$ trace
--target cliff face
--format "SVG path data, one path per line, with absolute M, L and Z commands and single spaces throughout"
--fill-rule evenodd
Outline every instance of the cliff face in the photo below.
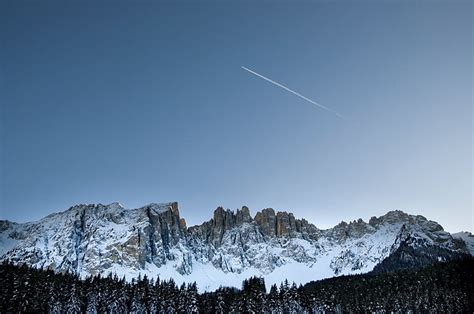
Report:
M 214 212 L 213 218 L 199 226 L 191 227 L 190 230 L 192 233 L 198 236 L 203 240 L 211 244 L 216 247 L 220 246 L 222 242 L 222 239 L 226 231 L 230 230 L 236 227 L 243 226 L 241 224 L 253 222 L 249 212 L 248 208 L 244 206 L 241 210 L 239 210 L 235 213 L 229 210 L 225 210 L 221 207 L 218 207 Z
M 226 274 L 263 275 L 267 276 L 287 269 L 306 269 L 310 280 L 335 275 L 369 271 L 391 254 L 405 256 L 400 253 L 400 246 L 420 253 L 422 248 L 430 254 L 423 254 L 424 261 L 437 258 L 432 252 L 443 252 L 443 258 L 469 252 L 462 238 L 454 239 L 437 223 L 420 216 L 412 216 L 397 210 L 380 217 L 374 217 L 367 223 L 360 219 L 349 223 L 343 222 L 331 229 L 321 230 L 305 220 L 295 218 L 292 213 L 276 212 L 272 208 L 263 209 L 252 218 L 249 209 L 245 206 L 235 212 L 220 207 L 215 210 L 212 219 L 197 226 L 187 227 L 184 219 L 180 217 L 178 204 L 174 203 L 150 204 L 137 209 L 126 209 L 117 203 L 106 205 L 77 205 L 63 212 L 48 216 L 37 222 L 18 224 L 0 220 L 0 259 L 61 271 L 75 272 L 83 276 L 114 272 L 132 276 L 141 272 L 152 275 L 165 274 L 172 276 L 193 276 L 200 273 L 197 280 L 219 280 L 210 277 L 211 272 L 224 279 Z
M 243 206 L 242 209 L 238 209 L 235 213 L 229 209 L 225 210 L 219 206 L 214 212 L 213 218 L 199 226 L 191 227 L 190 230 L 192 233 L 199 234 L 199 236 L 217 247 L 221 245 L 223 236 L 226 232 L 236 227 L 240 227 L 244 224 L 255 224 L 262 235 L 268 238 L 289 236 L 294 237 L 302 236 L 304 238 L 311 238 L 315 239 L 320 232 L 315 226 L 309 223 L 304 219 L 296 219 L 292 213 L 282 212 L 275 212 L 272 208 L 268 208 L 256 213 L 255 218 L 251 217 L 248 207 Z
M 2 238 L 5 245 L 2 258 L 7 258 L 15 262 L 26 262 L 35 266 L 49 268 L 59 271 L 68 271 L 89 274 L 97 274 L 116 265 L 120 265 L 132 269 L 144 268 L 146 263 L 153 263 L 159 267 L 175 257 L 172 249 L 185 239 L 186 229 L 184 220 L 180 219 L 177 203 L 159 204 L 151 204 L 135 210 L 127 210 L 116 203 L 108 205 L 77 205 L 62 213 L 50 215 L 36 223 L 19 224 L 14 228 L 8 228 L 2 232 Z M 7 242 L 13 247 L 7 248 Z

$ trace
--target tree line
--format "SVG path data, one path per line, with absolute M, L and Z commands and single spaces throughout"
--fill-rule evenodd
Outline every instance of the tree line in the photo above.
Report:
M 274 285 L 267 291 L 263 278 L 255 277 L 244 280 L 241 289 L 222 287 L 212 292 L 199 293 L 195 283 L 177 285 L 173 280 L 150 279 L 144 276 L 128 282 L 123 278 L 119 278 L 115 275 L 89 277 L 83 280 L 76 275 L 15 265 L 7 261 L 0 264 L 0 313 L 36 312 L 53 313 L 278 313 L 369 312 L 474 312 L 474 258 L 466 259 L 437 264 L 421 269 L 400 271 L 389 273 L 374 273 L 337 277 L 297 286 L 285 279 L 280 285 Z

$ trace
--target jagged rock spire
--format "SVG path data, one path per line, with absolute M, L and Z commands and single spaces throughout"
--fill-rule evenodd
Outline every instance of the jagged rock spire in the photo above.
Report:
M 343 223 L 326 230 L 320 230 L 304 219 L 299 219 L 289 212 L 278 212 L 268 207 L 251 217 L 249 208 L 245 206 L 235 212 L 219 206 L 214 212 L 212 219 L 197 226 L 187 227 L 184 219 L 180 217 L 178 202 L 160 204 L 153 203 L 137 209 L 126 209 L 117 204 L 77 205 L 64 212 L 50 215 L 37 222 L 20 224 L 0 220 L 0 260 L 8 259 L 16 263 L 26 263 L 35 267 L 50 268 L 56 271 L 69 271 L 85 275 L 112 272 L 123 274 L 144 274 L 155 275 L 164 270 L 168 275 L 191 276 L 197 271 L 197 278 L 206 278 L 208 271 L 214 272 L 213 280 L 226 285 L 226 280 L 251 271 L 258 275 L 265 275 L 286 267 L 296 267 L 308 272 L 312 279 L 317 279 L 320 274 L 337 274 L 369 271 L 409 239 L 413 248 L 433 246 L 444 252 L 444 257 L 468 251 L 462 239 L 455 239 L 438 224 L 421 216 L 414 216 L 398 211 L 390 212 L 367 223 L 361 220 Z

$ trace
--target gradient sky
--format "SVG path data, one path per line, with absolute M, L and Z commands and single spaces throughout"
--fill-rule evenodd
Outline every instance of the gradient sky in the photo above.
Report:
M 181 213 L 190 225 L 207 220 L 218 205 L 233 209 L 247 204 L 252 212 L 267 207 L 295 212 L 321 228 L 331 227 L 342 220 L 367 219 L 396 208 L 440 222 L 448 231 L 473 230 L 472 134 L 473 10 L 472 1 L 441 1 L 305 2 L 283 1 L 241 2 L 129 1 L 61 1 L 2 1 L 0 6 L 1 40 L 1 163 L 0 218 L 22 222 L 35 220 L 78 203 L 109 203 L 118 201 L 130 209 L 152 202 L 179 201 Z M 241 65 L 253 69 L 342 114 L 343 120 L 241 69 Z

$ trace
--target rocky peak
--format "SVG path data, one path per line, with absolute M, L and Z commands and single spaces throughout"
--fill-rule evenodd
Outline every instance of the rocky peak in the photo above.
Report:
M 317 230 L 317 228 L 310 224 L 305 220 L 296 219 L 292 213 L 282 212 L 278 212 L 276 216 L 276 234 L 280 236 L 285 235 L 292 235 L 295 233 L 304 233 L 313 232 Z
M 293 228 L 294 226 L 294 216 L 291 214 L 286 213 L 288 212 L 277 212 L 276 217 L 276 230 L 275 232 L 277 236 L 281 236 L 288 235 Z
M 271 237 L 276 235 L 276 216 L 275 211 L 271 208 L 266 208 L 256 214 L 254 219 L 257 224 L 260 228 L 260 229 L 265 236 Z
M 369 221 L 369 224 L 375 227 L 381 224 L 390 223 L 390 224 L 397 223 L 407 223 L 413 221 L 413 216 L 410 215 L 400 210 L 393 210 L 395 211 L 390 211 L 386 213 L 386 214 L 379 217 L 371 217 Z M 419 217 L 423 218 L 425 217 L 421 216 Z
M 304 219 L 296 219 L 292 213 L 284 212 L 275 212 L 272 208 L 268 208 L 256 213 L 255 221 L 264 235 L 269 237 L 276 236 L 300 236 L 304 238 L 309 238 L 316 239 L 318 235 L 319 231 L 316 227 Z
M 444 231 L 441 225 L 436 222 L 429 220 L 421 215 L 411 215 L 399 210 L 390 211 L 386 214 L 379 217 L 372 217 L 369 221 L 369 225 L 376 228 L 380 227 L 381 225 L 392 224 L 397 224 L 418 225 L 424 229 L 430 232 L 439 232 L 443 233 Z
M 113 210 L 122 210 L 124 209 L 123 205 L 118 202 L 114 202 L 106 206 L 109 208 Z
M 341 243 L 349 239 L 357 239 L 369 233 L 374 233 L 376 229 L 372 226 L 361 219 L 357 219 L 359 220 L 355 220 L 348 222 L 342 221 L 331 229 L 326 230 L 326 233 L 334 240 Z
M 228 230 L 234 227 L 236 223 L 236 218 L 234 213 L 228 209 L 226 210 L 222 207 L 218 207 L 214 212 L 213 219 L 211 220 L 214 228 L 222 228 L 223 231 Z
M 17 223 L 14 223 L 7 220 L 0 220 L 0 232 L 2 232 L 9 229 L 14 225 Z
M 236 227 L 242 226 L 244 224 L 254 222 L 250 214 L 249 208 L 245 206 L 235 212 L 232 211 L 219 206 L 214 212 L 212 219 L 200 225 L 189 228 L 189 233 L 198 235 L 200 239 L 210 243 L 215 247 L 219 247 L 221 245 L 224 234 L 228 231 Z
M 241 225 L 244 223 L 248 223 L 252 222 L 252 219 L 250 215 L 249 209 L 247 206 L 243 206 L 240 210 L 238 209 L 237 208 L 236 219 L 236 223 L 237 225 Z
M 152 227 L 155 228 L 164 229 L 170 232 L 174 237 L 178 237 L 186 231 L 186 223 L 184 219 L 180 217 L 180 215 L 177 202 L 172 202 L 170 203 L 164 203 L 160 204 L 154 203 L 147 205 L 141 208 L 146 214 Z
M 330 237 L 338 242 L 342 242 L 346 240 L 349 236 L 349 225 L 346 221 L 341 221 L 341 222 L 332 228 L 327 230 Z
M 179 220 L 180 228 L 184 230 L 187 230 L 187 226 L 186 222 L 184 218 L 180 218 Z
M 218 207 L 214 212 L 212 221 L 213 221 L 214 226 L 222 226 L 233 227 L 235 224 L 235 217 L 233 213 L 233 212 L 228 209 L 226 210 L 222 207 Z
M 194 275 L 200 280 L 211 278 L 224 285 L 237 276 L 246 276 L 253 271 L 260 275 L 287 269 L 279 267 L 284 265 L 309 274 L 322 273 L 347 274 L 372 270 L 374 266 L 399 248 L 402 243 L 414 249 L 430 247 L 445 249 L 451 252 L 474 252 L 474 244 L 467 248 L 466 243 L 474 241 L 472 235 L 461 234 L 454 240 L 440 225 L 421 216 L 408 215 L 400 211 L 390 212 L 367 223 L 361 219 L 350 222 L 342 222 L 333 228 L 320 230 L 304 219 L 298 219 L 290 212 L 277 212 L 270 208 L 263 209 L 252 218 L 246 205 L 235 212 L 218 206 L 210 220 L 200 225 L 187 228 L 186 223 L 180 216 L 177 202 L 160 204 L 154 203 L 135 209 L 125 209 L 117 203 L 106 205 L 79 205 L 60 213 L 50 215 L 37 222 L 18 224 L 7 221 L 0 221 L 0 260 L 5 259 L 20 263 L 27 263 L 35 267 L 49 267 L 57 271 L 70 271 L 85 275 L 119 271 L 126 274 L 167 274 Z M 273 278 L 284 277 L 274 273 Z
M 372 226 L 360 218 L 357 220 L 351 221 L 347 227 L 347 231 L 349 236 L 355 238 L 359 238 L 368 233 L 373 233 L 375 230 Z
M 163 213 L 169 211 L 174 215 L 179 215 L 178 203 L 176 202 L 170 202 L 168 203 L 151 203 L 142 207 L 142 208 L 152 210 L 156 212 L 157 213 Z

